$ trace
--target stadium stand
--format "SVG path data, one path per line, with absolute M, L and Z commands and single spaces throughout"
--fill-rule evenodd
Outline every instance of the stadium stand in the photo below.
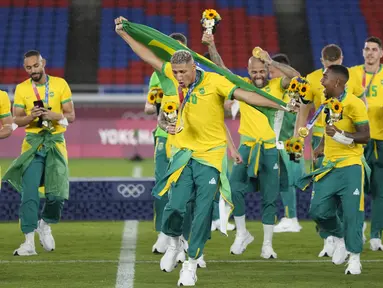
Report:
M 26 74 L 22 67 L 22 59 L 23 55 L 27 50 L 36 49 L 42 53 L 43 57 L 47 59 L 47 72 L 57 76 L 64 76 L 65 64 L 68 27 L 68 12 L 69 0 L 38 0 L 34 1 L 10 0 L 1 0 L 0 5 L 0 83 L 5 84 L 12 84 L 20 82 L 26 79 Z
M 313 58 L 314 56 L 315 69 L 322 67 L 320 60 L 321 51 L 324 46 L 328 44 L 336 44 L 343 48 L 344 60 L 343 64 L 347 66 L 352 66 L 363 63 L 362 50 L 364 41 L 370 33 L 379 36 L 383 33 L 379 30 L 379 24 L 375 16 L 371 18 L 372 15 L 379 15 L 380 19 L 383 19 L 383 14 L 374 5 L 380 3 L 378 0 L 339 0 L 335 1 L 331 0 L 324 0 L 320 1 L 312 0 L 306 0 L 307 21 L 309 27 Z M 370 22 L 369 19 L 375 19 Z
M 199 54 L 208 50 L 201 42 L 202 29 L 199 23 L 203 10 L 207 8 L 216 9 L 223 19 L 216 32 L 216 43 L 227 67 L 231 68 L 233 72 L 242 75 L 246 74 L 246 69 L 243 69 L 254 46 L 261 46 L 272 54 L 279 51 L 276 23 L 272 0 L 244 0 L 232 1 L 224 0 L 166 1 L 142 0 L 123 1 L 113 0 L 102 0 L 102 17 L 98 79 L 99 84 L 146 84 L 152 72 L 152 68 L 140 61 L 127 45 L 123 45 L 121 39 L 114 33 L 114 17 L 124 16 L 133 22 L 137 22 L 157 29 L 166 34 L 177 32 L 185 34 L 188 38 L 188 46 Z M 235 21 L 229 21 L 235 17 Z

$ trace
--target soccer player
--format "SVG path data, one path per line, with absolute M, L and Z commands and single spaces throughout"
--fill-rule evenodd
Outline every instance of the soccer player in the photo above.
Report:
M 46 61 L 38 51 L 33 50 L 27 52 L 24 56 L 24 67 L 30 78 L 16 86 L 13 110 L 14 122 L 20 127 L 25 127 L 26 135 L 22 147 L 22 154 L 10 166 L 3 178 L 7 181 L 21 194 L 20 216 L 20 225 L 22 233 L 25 234 L 25 242 L 13 252 L 15 256 L 27 256 L 36 255 L 34 236 L 35 231 L 39 234 L 40 242 L 46 251 L 53 251 L 55 247 L 55 242 L 51 232 L 51 224 L 59 222 L 64 202 L 69 197 L 69 185 L 67 155 L 64 133 L 68 124 L 75 120 L 75 113 L 71 95 L 71 91 L 67 83 L 64 79 L 46 74 L 45 69 Z M 39 206 L 40 202 L 39 191 L 40 186 L 44 186 L 45 204 L 39 221 Z
M 155 159 L 155 179 L 156 183 L 163 177 L 166 171 L 169 161 L 166 151 L 168 133 L 158 126 L 157 126 L 154 133 L 155 143 L 155 151 L 154 155 Z M 161 254 L 165 253 L 169 243 L 170 238 L 161 232 L 162 217 L 165 206 L 168 201 L 168 196 L 164 195 L 161 199 L 154 197 L 154 219 L 155 229 L 159 234 L 156 242 L 152 248 L 152 252 Z M 162 89 L 156 93 L 163 93 L 160 78 L 157 73 L 160 73 L 155 71 L 151 76 L 149 86 L 149 93 L 152 93 L 152 89 Z M 151 114 L 159 113 L 161 105 L 161 101 L 157 101 L 154 105 L 147 101 L 145 105 L 145 113 L 150 115 Z M 168 36 L 178 41 L 185 46 L 187 45 L 187 39 L 182 33 L 173 33 Z M 184 234 L 188 234 L 190 228 L 186 220 L 184 227 Z M 184 244 L 188 238 L 183 235 L 182 238 Z M 178 257 L 184 258 L 182 255 Z
M 311 102 L 307 105 L 301 104 L 299 114 L 298 112 L 295 128 L 295 135 L 298 136 L 298 129 L 301 127 L 305 127 L 308 119 L 309 113 L 313 107 L 316 111 L 325 100 L 324 92 L 324 88 L 321 83 L 324 69 L 332 65 L 338 65 L 342 64 L 343 58 L 343 54 L 341 48 L 334 44 L 329 44 L 322 49 L 321 54 L 321 60 L 323 67 L 307 75 L 307 79 L 310 84 L 310 89 L 306 99 Z M 318 146 L 323 136 L 324 130 L 324 126 L 323 113 L 321 113 L 314 125 L 313 129 L 311 142 L 313 151 Z M 332 237 L 323 231 L 319 231 L 319 235 L 324 241 L 324 246 L 318 256 L 319 257 L 332 257 L 335 247 L 335 243 Z M 359 97 L 363 97 L 363 90 L 360 82 L 357 77 L 353 77 L 351 72 L 347 86 L 349 92 Z M 321 165 L 324 157 L 317 157 L 313 162 L 313 169 L 318 169 Z M 340 217 L 342 218 L 342 210 L 341 206 L 338 212 Z
M 168 125 L 168 133 L 175 134 L 179 127 L 184 127 L 182 131 L 175 135 L 172 145 L 178 150 L 173 155 L 170 166 L 165 176 L 154 189 L 161 195 L 169 190 L 169 201 L 165 208 L 163 219 L 162 232 L 171 237 L 170 245 L 160 263 L 161 270 L 171 272 L 176 265 L 176 258 L 181 248 L 180 239 L 182 232 L 182 224 L 186 210 L 186 204 L 191 198 L 195 198 L 195 208 L 188 252 L 189 260 L 184 262 L 177 285 L 194 286 L 197 280 L 196 272 L 197 260 L 203 253 L 204 246 L 211 233 L 211 220 L 214 198 L 220 186 L 224 195 L 228 190 L 224 164 L 227 139 L 225 133 L 223 104 L 225 99 L 235 98 L 253 105 L 273 107 L 280 110 L 280 105 L 253 92 L 246 91 L 239 88 L 222 76 L 215 73 L 204 72 L 196 69 L 193 57 L 188 51 L 181 50 L 174 53 L 170 63 L 162 61 L 146 47 L 134 39 L 123 30 L 122 22 L 126 18 L 120 17 L 115 19 L 116 31 L 140 58 L 157 70 L 173 82 L 175 87 L 188 88 L 182 102 L 184 107 L 180 113 L 177 125 Z
M 2 126 L 0 130 L 0 139 L 4 139 L 10 136 L 11 136 L 13 130 L 12 128 L 12 124 L 13 122 L 11 113 L 10 108 L 11 106 L 10 101 L 6 92 L 0 90 L 0 121 L 2 125 Z
M 382 44 L 381 39 L 374 37 L 370 37 L 366 39 L 363 51 L 363 56 L 365 61 L 363 65 L 356 66 L 351 68 L 351 72 L 359 78 L 362 83 L 364 90 L 364 94 L 367 100 L 368 112 L 371 130 L 371 140 L 365 148 L 364 154 L 368 164 L 371 169 L 371 182 L 370 191 L 372 198 L 372 207 L 370 241 L 370 249 L 373 251 L 383 250 L 383 246 L 381 241 L 383 225 L 383 185 L 380 183 L 383 175 L 383 125 L 382 121 L 383 111 L 383 70 L 380 61 L 383 55 Z
M 296 193 L 295 180 L 302 176 L 304 165 L 304 158 L 300 159 L 300 162 L 290 161 L 288 155 L 284 149 L 280 149 L 279 151 L 284 165 L 280 165 L 280 193 L 285 213 L 279 224 L 274 227 L 274 233 L 287 232 L 299 232 L 302 228 L 298 222 L 296 208 Z M 274 121 L 280 124 L 278 125 L 274 125 L 274 129 L 277 141 L 280 141 L 280 145 L 293 136 L 296 118 L 296 114 L 290 113 L 285 113 L 282 111 L 278 111 L 278 121 Z M 287 55 L 281 53 L 273 56 L 272 59 L 277 62 L 282 63 L 286 65 L 290 65 L 290 61 Z M 284 74 L 278 69 L 273 66 L 269 66 L 269 74 L 271 79 L 284 77 Z M 286 102 L 291 101 L 285 89 L 283 96 L 283 100 Z
M 341 65 L 332 65 L 325 69 L 321 82 L 323 86 L 326 99 L 338 99 L 343 107 L 341 120 L 326 125 L 325 134 L 320 143 L 314 152 L 314 157 L 324 154 L 324 159 L 321 168 L 309 174 L 308 179 L 313 177 L 314 181 L 311 204 L 309 213 L 320 229 L 332 236 L 335 242 L 335 250 L 332 257 L 332 262 L 337 265 L 344 263 L 347 257 L 347 251 L 351 252 L 345 274 L 361 274 L 360 254 L 363 248 L 364 194 L 365 167 L 362 163 L 363 151 L 363 144 L 367 144 L 370 138 L 370 132 L 366 107 L 363 101 L 350 92 L 346 90 L 346 84 L 349 79 L 349 72 L 347 68 Z M 343 222 L 339 217 L 337 211 L 339 201 L 343 209 Z M 327 114 L 326 123 L 328 118 L 329 114 Z
M 275 220 L 277 215 L 276 202 L 278 197 L 280 181 L 279 154 L 278 149 L 284 149 L 283 145 L 277 149 L 276 144 L 276 135 L 273 129 L 276 110 L 270 110 L 269 115 L 262 114 L 257 110 L 241 101 L 240 106 L 241 114 L 239 132 L 241 136 L 241 145 L 238 149 L 243 159 L 249 159 L 247 162 L 233 166 L 230 179 L 234 208 L 233 214 L 237 231 L 235 240 L 230 249 L 231 254 L 242 254 L 254 239 L 246 228 L 245 217 L 245 194 L 251 187 L 260 190 L 262 199 L 262 219 L 264 234 L 264 240 L 260 256 L 266 259 L 278 257 L 272 246 L 272 240 Z M 248 73 L 250 78 L 243 78 L 249 83 L 269 93 L 275 97 L 283 99 L 284 89 L 288 87 L 292 78 L 300 74 L 291 67 L 272 60 L 265 50 L 259 54 L 264 61 L 251 56 L 248 62 Z M 201 41 L 208 44 L 209 51 L 212 61 L 224 68 L 226 68 L 216 48 L 213 35 L 204 34 Z M 269 66 L 273 66 L 281 71 L 286 76 L 269 80 Z

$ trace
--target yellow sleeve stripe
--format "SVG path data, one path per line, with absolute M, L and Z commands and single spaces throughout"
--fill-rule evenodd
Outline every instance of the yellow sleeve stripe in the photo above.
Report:
M 233 98 L 234 91 L 240 87 L 235 86 L 235 88 L 234 86 L 228 95 L 228 100 L 232 100 Z
M 0 119 L 11 116 L 11 113 L 10 112 L 5 114 L 0 114 Z
M 61 104 L 64 104 L 69 102 L 72 101 L 72 98 L 68 98 L 68 99 L 61 101 Z
M 25 105 L 21 104 L 15 104 L 13 105 L 14 107 L 25 108 Z

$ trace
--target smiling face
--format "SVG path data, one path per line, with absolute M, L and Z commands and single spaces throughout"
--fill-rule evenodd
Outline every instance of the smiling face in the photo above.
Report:
M 376 43 L 374 42 L 366 42 L 363 51 L 363 56 L 365 60 L 365 63 L 369 65 L 373 65 L 379 63 L 381 58 L 382 58 L 383 54 L 382 48 Z
M 269 72 L 267 67 L 265 63 L 258 59 L 254 57 L 249 58 L 248 67 L 248 72 L 249 76 L 253 83 L 256 87 L 261 88 L 265 87 L 267 84 L 267 79 Z

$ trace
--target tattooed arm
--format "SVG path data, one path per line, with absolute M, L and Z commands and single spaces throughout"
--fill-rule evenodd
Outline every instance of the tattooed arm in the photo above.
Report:
M 224 64 L 224 63 L 216 48 L 214 40 L 214 35 L 204 33 L 202 38 L 202 42 L 208 46 L 209 53 L 211 61 L 213 62 L 220 67 L 230 71 Z

